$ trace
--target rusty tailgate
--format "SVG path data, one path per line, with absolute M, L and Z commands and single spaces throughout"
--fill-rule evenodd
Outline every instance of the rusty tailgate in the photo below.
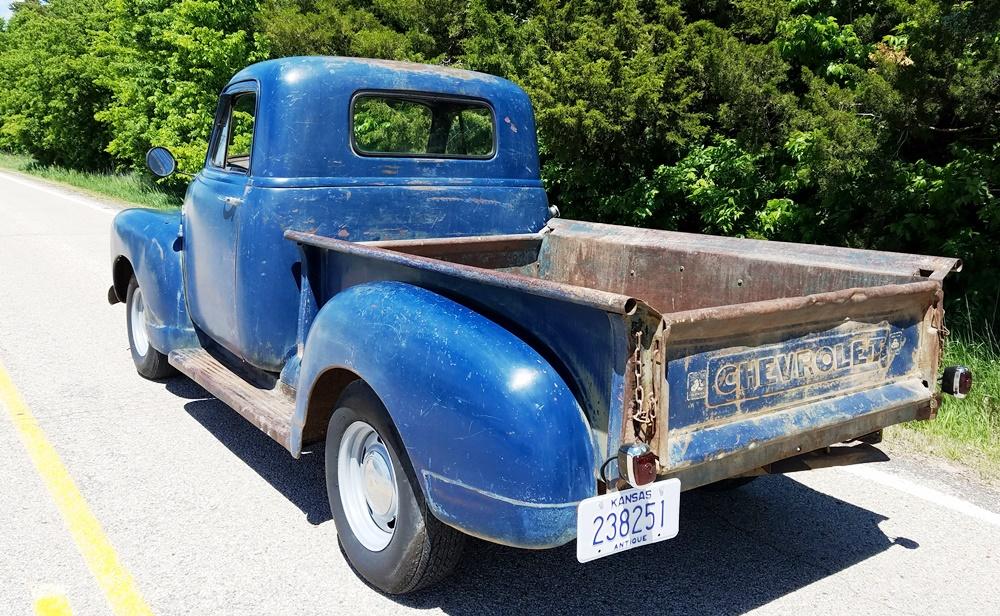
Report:
M 747 471 L 788 456 L 852 438 L 893 423 L 932 416 L 937 404 L 934 384 L 939 356 L 942 311 L 940 282 L 933 280 L 911 282 L 689 311 L 664 315 L 662 368 L 667 390 L 653 444 L 667 473 L 685 475 L 686 488 Z

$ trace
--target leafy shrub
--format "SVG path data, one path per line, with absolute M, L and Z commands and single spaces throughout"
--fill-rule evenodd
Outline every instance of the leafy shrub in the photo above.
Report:
M 834 16 L 812 15 L 803 14 L 778 23 L 776 30 L 776 39 L 778 48 L 785 59 L 831 77 L 840 79 L 847 75 L 846 64 L 859 65 L 868 54 L 868 49 L 860 40 L 851 25 L 840 26 Z
M 100 0 L 27 0 L 16 5 L 16 11 L 7 25 L 0 24 L 0 148 L 27 152 L 43 165 L 53 164 L 89 169 L 105 166 L 109 160 L 104 150 L 110 135 L 94 118 L 95 113 L 109 104 L 110 92 L 96 82 L 97 64 L 88 52 L 94 41 L 95 31 L 101 28 L 108 15 L 105 3 Z
M 535 103 L 543 181 L 566 216 L 644 226 L 958 256 L 966 259 L 966 272 L 956 278 L 948 297 L 975 322 L 996 323 L 1000 264 L 997 194 L 1000 129 L 1000 2 L 925 0 L 706 0 L 113 0 L 27 0 L 16 5 L 11 23 L 0 26 L 0 147 L 30 152 L 41 161 L 80 167 L 114 165 L 123 169 L 141 169 L 143 153 L 152 144 L 171 146 L 187 171 L 197 169 L 203 160 L 218 92 L 237 69 L 264 57 L 303 54 L 353 55 L 447 64 L 502 75 L 524 86 Z
M 107 143 L 107 150 L 122 166 L 142 169 L 145 153 L 152 144 L 170 148 L 179 161 L 179 169 L 191 172 L 199 169 L 204 161 L 218 94 L 236 71 L 267 56 L 256 47 L 251 26 L 257 8 L 254 0 L 119 0 L 106 31 L 100 33 L 93 54 L 103 68 L 97 81 L 112 92 L 111 102 L 96 114 L 96 118 L 108 126 L 112 137 Z M 176 175 L 171 181 L 177 183 L 185 181 Z

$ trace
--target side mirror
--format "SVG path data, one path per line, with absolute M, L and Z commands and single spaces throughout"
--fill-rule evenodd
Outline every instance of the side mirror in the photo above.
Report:
M 175 158 L 169 150 L 163 147 L 152 147 L 146 154 L 146 163 L 148 168 L 156 177 L 161 178 L 168 177 L 177 171 L 177 162 Z

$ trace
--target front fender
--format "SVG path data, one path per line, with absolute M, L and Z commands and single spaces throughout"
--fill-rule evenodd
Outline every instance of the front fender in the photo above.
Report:
M 151 345 L 164 354 L 176 348 L 196 346 L 198 342 L 193 325 L 187 313 L 184 294 L 180 230 L 181 217 L 179 211 L 162 211 L 137 208 L 125 210 L 117 214 L 112 222 L 111 251 L 113 272 L 120 259 L 127 259 L 143 293 L 147 316 L 147 328 Z
M 388 409 L 433 513 L 443 521 L 470 534 L 508 545 L 538 548 L 563 544 L 575 536 L 575 507 L 580 500 L 595 495 L 596 458 L 590 429 L 581 407 L 561 377 L 532 347 L 499 325 L 464 306 L 428 290 L 400 282 L 379 282 L 355 286 L 336 295 L 318 312 L 305 344 L 298 391 L 308 394 L 324 371 L 335 368 L 348 369 L 366 380 Z M 298 454 L 309 405 L 307 395 L 300 395 L 293 424 L 292 451 Z

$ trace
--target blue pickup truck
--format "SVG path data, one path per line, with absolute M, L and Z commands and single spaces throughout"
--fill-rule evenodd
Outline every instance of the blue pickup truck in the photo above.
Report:
M 510 81 L 474 72 L 375 60 L 314 57 L 266 61 L 239 72 L 221 94 L 204 166 L 191 180 L 181 212 L 126 209 L 113 220 L 111 303 L 124 302 L 132 356 L 139 374 L 152 380 L 185 373 L 297 457 L 307 448 L 323 447 L 330 505 L 344 554 L 358 573 L 383 592 L 406 593 L 434 583 L 454 568 L 466 535 L 522 548 L 551 548 L 576 540 L 582 562 L 677 535 L 680 492 L 708 484 L 736 486 L 764 473 L 855 461 L 886 425 L 934 417 L 942 391 L 963 395 L 972 375 L 958 366 L 937 377 L 943 336 L 942 280 L 961 265 L 954 259 L 655 231 L 560 219 L 542 187 L 531 104 L 525 92 Z M 146 161 L 160 177 L 176 172 L 176 161 L 164 148 L 152 148 Z

